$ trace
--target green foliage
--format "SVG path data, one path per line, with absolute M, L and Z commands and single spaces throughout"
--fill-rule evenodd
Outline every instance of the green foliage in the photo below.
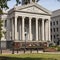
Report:
M 2 28 L 3 24 L 1 23 L 4 21 L 0 20 L 0 39 L 1 41 L 2 33 Z
M 12 1 L 10 0 L 0 0 L 0 15 L 4 14 L 3 13 L 3 9 L 5 8 L 8 9 L 9 8 L 7 4 L 8 1 Z M 1 19 L 0 17 L 0 41 L 2 37 L 2 33 L 5 33 L 3 32 L 2 32 L 2 28 L 3 24 L 1 23 L 3 23 Z M 20 1 L 18 0 L 16 0 L 16 5 L 20 4 Z
M 9 8 L 7 4 L 8 1 L 12 1 L 10 0 L 0 0 L 0 15 L 3 14 L 3 8 L 9 9 L 7 8 Z M 0 20 L 0 41 L 2 37 L 2 33 L 5 33 L 3 32 L 2 32 L 2 28 L 3 24 L 1 23 L 3 23 L 1 19 Z M 20 1 L 18 0 L 16 0 L 16 5 L 20 4 Z
M 12 1 L 10 0 L 0 0 L 0 10 L 2 10 L 4 8 L 8 9 L 9 8 L 7 4 L 8 1 Z M 20 4 L 20 0 L 16 0 L 16 5 Z
M 12 54 L 6 55 L 8 54 L 4 55 L 6 54 L 0 55 L 0 60 L 60 60 L 60 54 L 46 54 L 42 53 L 44 54 L 16 54 L 18 55 L 14 54 Z
M 28 58 L 30 57 L 24 58 L 18 58 L 14 57 L 16 58 L 4 57 L 0 57 L 0 60 L 56 60 L 58 59 L 48 58 Z
M 6 8 L 10 8 L 7 6 L 7 2 L 11 0 L 0 0 L 0 5 L 1 9 Z
M 3 14 L 2 10 L 0 8 L 0 14 Z
M 57 49 L 57 51 L 60 51 L 60 46 L 58 46 Z
M 60 46 L 51 46 L 47 48 L 53 48 L 57 50 L 58 51 L 60 51 Z
M 17 5 L 21 3 L 20 0 L 16 0 L 16 5 Z

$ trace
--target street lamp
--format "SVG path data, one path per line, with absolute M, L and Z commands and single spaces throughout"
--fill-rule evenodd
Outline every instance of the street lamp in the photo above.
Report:
M 25 35 L 25 49 L 26 47 L 26 33 Z
M 25 47 L 24 54 L 26 49 L 26 44 L 27 36 L 27 32 L 25 32 Z

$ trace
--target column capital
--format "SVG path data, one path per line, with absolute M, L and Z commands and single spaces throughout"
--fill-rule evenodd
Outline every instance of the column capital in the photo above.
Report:
M 25 18 L 25 16 L 22 16 L 22 18 Z
M 36 18 L 37 21 L 39 18 Z
M 42 18 L 43 22 L 45 19 L 46 18 Z
M 33 19 L 31 18 L 33 17 L 29 17 L 29 20 Z
M 44 19 L 42 19 L 42 22 L 44 22 Z
M 16 18 L 18 18 L 18 16 L 13 17 Z

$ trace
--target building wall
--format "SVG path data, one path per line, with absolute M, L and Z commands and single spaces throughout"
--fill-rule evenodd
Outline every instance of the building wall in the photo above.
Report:
M 60 10 L 57 10 L 52 12 L 51 23 L 51 40 L 55 43 L 57 44 L 60 39 L 60 12 L 59 14 Z

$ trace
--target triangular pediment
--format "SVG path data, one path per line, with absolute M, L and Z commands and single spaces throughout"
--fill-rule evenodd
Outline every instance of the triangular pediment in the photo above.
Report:
M 27 4 L 29 5 L 18 7 L 16 9 L 17 11 L 21 11 L 25 12 L 36 13 L 47 14 L 51 14 L 51 12 L 41 6 L 37 4 Z

